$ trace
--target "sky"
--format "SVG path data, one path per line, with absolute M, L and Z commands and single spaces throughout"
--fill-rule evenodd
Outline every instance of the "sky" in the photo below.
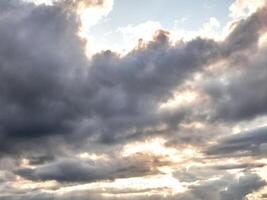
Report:
M 146 0 L 142 1 L 126 0 L 0 0 L 0 200 L 256 200 L 267 199 L 267 0 L 194 0 L 190 1 L 170 0 Z

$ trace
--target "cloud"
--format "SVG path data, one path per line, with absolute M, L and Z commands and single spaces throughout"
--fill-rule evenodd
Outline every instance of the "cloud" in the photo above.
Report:
M 184 199 L 193 200 L 197 199 L 202 200 L 241 200 L 246 197 L 247 194 L 251 193 L 260 189 L 266 185 L 266 182 L 259 177 L 258 175 L 254 174 L 246 173 L 239 178 L 235 178 L 231 175 L 226 175 L 219 178 L 209 180 L 201 181 L 195 185 L 191 186 L 187 192 L 174 196 L 173 199 L 184 200 Z
M 67 17 L 67 13 L 57 6 L 35 6 L 31 4 L 15 4 L 16 0 L 0 2 L 10 8 L 2 13 L 1 28 L 0 35 L 3 41 L 0 51 L 2 56 L 1 63 L 1 105 L 3 109 L 0 117 L 1 125 L 2 151 L 8 151 L 15 148 L 24 149 L 35 139 L 56 135 L 60 135 L 66 138 L 73 133 L 76 138 L 98 134 L 101 140 L 106 142 L 141 134 L 144 128 L 165 120 L 152 110 L 156 110 L 158 103 L 168 97 L 171 91 L 175 87 L 194 71 L 211 62 L 217 57 L 216 43 L 212 41 L 199 39 L 191 42 L 173 47 L 169 45 L 167 33 L 161 31 L 145 49 L 137 50 L 122 58 L 113 53 L 107 51 L 94 56 L 89 62 L 84 54 L 84 43 L 76 34 L 79 27 L 76 16 L 71 15 Z M 27 145 L 19 144 L 26 141 Z M 133 132 L 127 136 L 126 132 Z M 197 49 L 201 49 L 201 55 Z M 148 97 L 150 101 L 145 101 Z M 19 145 L 11 144 L 15 142 Z
M 0 23 L 0 36 L 3 41 L 0 49 L 1 59 L 0 77 L 1 89 L 1 105 L 3 109 L 0 115 L 1 128 L 1 152 L 22 151 L 36 147 L 35 143 L 39 142 L 40 149 L 48 149 L 60 148 L 70 141 L 73 145 L 80 144 L 88 138 L 92 138 L 94 142 L 99 142 L 110 144 L 152 134 L 155 130 L 150 128 L 163 123 L 168 131 L 175 129 L 180 122 L 184 120 L 190 109 L 178 109 L 171 111 L 160 111 L 158 106 L 171 97 L 173 91 L 195 72 L 200 71 L 205 67 L 232 56 L 238 52 L 247 51 L 256 44 L 259 37 L 259 33 L 264 29 L 266 13 L 264 9 L 260 10 L 249 18 L 240 22 L 228 37 L 222 42 L 198 38 L 188 42 L 179 42 L 174 45 L 170 44 L 168 31 L 158 31 L 152 41 L 122 57 L 113 52 L 107 51 L 97 54 L 89 61 L 84 54 L 85 43 L 76 35 L 80 23 L 74 14 L 67 13 L 59 6 L 37 6 L 12 0 L 13 1 L 1 1 L 2 7 L 8 8 L 1 13 L 2 17 Z M 60 145 L 50 145 L 57 141 L 61 141 L 61 137 L 65 141 Z
M 215 169 L 220 170 L 224 170 L 239 169 L 253 169 L 257 168 L 261 167 L 260 168 L 265 166 L 265 164 L 259 163 L 251 164 L 253 163 L 243 163 L 241 164 L 233 164 L 219 165 L 215 166 Z
M 230 9 L 230 16 L 235 19 L 248 17 L 249 16 L 253 13 L 257 11 L 257 9 L 263 6 L 264 6 L 265 0 L 237 0 L 230 6 L 229 11 Z
M 28 2 L 32 2 L 37 5 L 41 5 L 43 4 L 48 5 L 61 4 L 71 9 L 75 9 L 74 10 L 78 9 L 82 7 L 100 6 L 102 6 L 104 4 L 104 0 L 24 0 L 22 1 Z
M 81 8 L 79 7 L 83 7 L 87 8 L 85 7 L 96 6 L 102 6 L 104 2 L 104 0 L 73 0 L 67 1 L 63 0 L 62 2 L 64 2 L 67 6 L 71 6 L 69 7 L 76 9 L 74 10 Z
M 226 53 L 230 53 L 231 54 L 234 52 L 238 52 L 238 51 L 247 49 L 248 50 L 253 50 L 257 45 L 257 43 L 261 34 L 265 31 L 266 31 L 267 24 L 266 20 L 265 20 L 267 16 L 266 12 L 267 8 L 263 7 L 256 12 L 248 18 L 244 20 L 239 21 L 239 22 L 232 32 L 229 35 L 226 39 L 225 42 Z
M 116 178 L 127 178 L 150 175 L 159 173 L 156 167 L 159 166 L 168 164 L 162 161 L 157 158 L 143 156 L 139 155 L 131 157 L 125 158 L 120 158 L 113 160 L 102 162 L 95 162 L 91 160 L 68 159 L 68 158 L 57 160 L 53 162 L 35 167 L 34 169 L 30 168 L 21 168 L 16 170 L 16 174 L 31 180 L 39 180 L 44 181 L 51 180 L 55 180 L 59 182 L 85 182 L 89 183 L 101 180 L 112 180 Z
M 267 129 L 266 127 L 262 127 L 260 128 L 256 128 L 256 129 L 226 137 L 219 141 L 218 144 L 211 147 L 206 152 L 210 155 L 214 155 L 233 156 L 254 156 L 252 155 L 258 156 L 262 154 L 263 157 L 264 155 L 265 147 L 267 143 Z
M 170 177 L 171 183 L 174 188 L 180 183 L 176 178 L 185 182 L 188 191 L 168 198 L 184 199 L 223 200 L 240 199 L 265 185 L 265 181 L 255 174 L 248 173 L 258 168 L 263 167 L 265 163 L 249 161 L 236 164 L 221 163 L 207 164 L 214 158 L 232 158 L 250 156 L 254 158 L 263 158 L 267 148 L 266 126 L 230 136 L 231 124 L 265 115 L 266 109 L 266 49 L 257 45 L 261 35 L 266 31 L 267 21 L 266 6 L 260 9 L 246 19 L 235 22 L 230 33 L 223 41 L 201 38 L 196 38 L 187 42 L 179 41 L 174 44 L 170 41 L 170 33 L 165 30 L 157 30 L 151 41 L 143 42 L 127 54 L 123 56 L 109 50 L 97 53 L 89 59 L 85 56 L 86 42 L 77 34 L 81 26 L 80 17 L 74 12 L 69 12 L 60 2 L 49 5 L 37 5 L 16 0 L 1 0 L 0 5 L 0 83 L 0 142 L 2 182 L 0 190 L 5 192 L 0 199 L 40 199 L 57 198 L 67 199 L 72 196 L 83 199 L 87 192 L 77 195 L 73 194 L 58 196 L 60 189 L 56 188 L 52 195 L 46 194 L 43 190 L 31 189 L 32 184 L 44 184 L 50 181 L 56 181 L 63 188 L 69 184 L 88 183 L 163 174 Z M 143 152 L 131 157 L 120 157 L 121 148 L 126 142 L 161 136 L 169 140 L 166 144 L 178 149 L 192 145 L 197 149 L 196 158 L 180 163 L 181 170 L 173 170 L 174 164 L 160 156 L 147 155 Z M 215 79 L 209 78 L 196 86 L 189 86 L 194 81 L 197 74 L 205 75 L 216 69 L 216 65 L 221 62 L 234 67 L 229 68 Z M 112 160 L 105 161 L 79 160 L 76 155 L 82 152 L 102 152 L 104 148 Z M 98 6 L 104 1 L 69 1 L 71 8 Z M 227 170 L 242 170 L 245 175 L 236 180 Z M 221 134 L 226 129 L 225 136 L 214 144 L 217 135 L 213 134 L 214 130 Z M 142 191 L 128 191 L 128 193 L 145 193 L 154 189 L 149 188 Z M 107 198 L 98 195 L 99 191 L 87 198 Z M 223 83 L 215 81 L 226 75 L 227 81 Z M 162 105 L 175 105 L 168 109 L 162 109 Z M 211 20 L 211 24 L 218 26 L 217 20 Z M 161 197 L 154 195 L 148 198 L 160 199 Z M 22 158 L 28 162 L 21 163 Z M 11 161 L 5 162 L 8 157 Z
M 209 179 L 200 181 L 193 185 L 190 185 L 187 191 L 173 195 L 167 196 L 163 199 L 171 200 L 175 199 L 182 200 L 186 199 L 191 200 L 197 199 L 202 200 L 225 200 L 236 199 L 240 200 L 246 197 L 246 195 L 250 194 L 259 190 L 265 186 L 266 182 L 257 175 L 251 173 L 247 173 L 237 178 L 232 175 L 226 175 L 216 179 Z M 52 194 L 47 193 L 43 191 L 36 191 L 29 194 L 24 194 L 10 195 L 0 196 L 1 199 L 47 199 L 52 198 L 56 200 L 62 200 L 74 198 L 77 199 L 109 199 L 109 196 L 105 195 L 101 195 L 101 190 L 103 193 L 103 188 L 99 191 L 87 189 L 84 188 L 79 190 L 65 190 L 63 193 L 61 190 Z M 123 200 L 130 199 L 136 200 L 145 199 L 157 200 L 162 198 L 160 195 L 156 194 L 149 195 L 140 193 L 137 195 L 126 195 L 129 194 L 135 194 L 135 192 L 130 190 L 125 190 L 122 194 L 116 197 Z M 105 191 L 105 194 L 109 194 L 109 192 L 116 194 L 116 190 L 111 190 L 107 188 Z
M 8 8 L 1 13 L 1 18 L 0 22 L 1 30 L 0 36 L 3 41 L 0 51 L 1 57 L 1 98 L 0 103 L 4 109 L 0 116 L 1 126 L 1 149 L 12 148 L 16 140 L 22 140 L 56 134 L 70 131 L 71 122 L 77 115 L 75 108 L 65 101 L 65 95 L 73 98 L 74 85 L 69 85 L 73 80 L 75 75 L 86 60 L 83 50 L 83 42 L 75 35 L 75 31 L 78 28 L 75 17 L 71 15 L 67 18 L 65 13 L 59 7 L 53 6 L 41 6 L 37 7 L 32 4 L 23 4 L 13 0 L 11 1 L 1 1 L 2 6 Z
M 221 196 L 220 200 L 233 200 L 238 199 L 242 200 L 246 195 L 261 188 L 265 185 L 266 185 L 266 182 L 261 179 L 261 178 L 254 174 L 252 174 L 250 175 L 244 176 L 239 178 L 239 180 L 235 182 L 230 184 L 226 190 L 221 192 Z
M 263 92 L 267 84 L 266 77 L 267 79 L 266 62 L 265 56 L 266 52 L 266 47 L 263 47 L 254 54 L 254 56 L 249 58 L 243 57 L 241 62 L 234 61 L 232 65 L 235 65 L 236 67 L 229 70 L 221 76 L 225 80 L 222 82 L 218 81 L 218 79 L 215 81 L 208 81 L 205 86 L 205 90 L 209 93 L 213 101 L 216 112 L 216 118 L 229 121 L 249 120 L 260 116 L 264 116 L 267 108 L 265 103 L 267 99 L 267 96 L 265 92 Z
M 131 47 L 131 49 L 135 47 L 138 40 L 141 42 L 141 41 L 144 43 L 152 40 L 155 33 L 157 31 L 161 29 L 162 29 L 162 25 L 159 22 L 155 21 L 147 21 L 145 22 L 134 26 L 132 25 L 126 25 L 128 26 L 118 28 L 118 32 L 122 33 L 122 35 L 125 41 L 125 42 L 129 43 L 126 45 Z

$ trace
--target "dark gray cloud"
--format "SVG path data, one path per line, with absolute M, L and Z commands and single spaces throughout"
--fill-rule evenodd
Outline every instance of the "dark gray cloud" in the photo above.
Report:
M 27 157 L 28 161 L 29 159 L 29 164 L 32 165 L 40 165 L 54 160 L 55 159 L 54 155 L 41 155 L 39 156 L 35 155 L 31 157 Z
M 240 164 L 232 164 L 218 165 L 214 166 L 215 169 L 220 170 L 224 170 L 239 169 L 251 169 L 260 168 L 265 166 L 265 164 L 261 163 L 242 163 Z
M 65 99 L 64 95 L 74 98 L 74 86 L 68 85 L 73 81 L 73 77 L 85 59 L 81 40 L 74 35 L 74 32 L 78 27 L 74 16 L 67 16 L 59 7 L 45 6 L 36 7 L 31 4 L 24 4 L 18 1 L 13 0 L 11 1 L 2 1 L 1 3 L 12 8 L 2 11 L 0 23 L 1 28 L 0 35 L 2 43 L 0 50 L 1 63 L 0 68 L 1 73 L 0 78 L 1 85 L 0 89 L 1 97 L 0 101 L 2 109 L 0 117 L 1 143 L 1 150 L 13 149 L 14 142 L 22 140 L 56 134 L 67 134 L 71 131 L 72 122 L 78 115 L 79 112 L 69 102 L 71 98 Z
M 0 116 L 1 144 L 1 150 L 5 152 L 12 151 L 16 149 L 25 149 L 33 144 L 33 140 L 37 143 L 45 144 L 45 136 L 60 135 L 67 138 L 73 132 L 75 140 L 92 135 L 98 135 L 99 139 L 106 143 L 118 140 L 122 138 L 141 134 L 146 126 L 152 126 L 164 120 L 164 116 L 157 115 L 154 111 L 160 101 L 166 99 L 170 94 L 171 90 L 184 80 L 188 75 L 202 66 L 211 62 L 218 57 L 216 48 L 217 44 L 213 41 L 198 39 L 189 43 L 171 47 L 166 32 L 159 32 L 154 41 L 150 43 L 146 49 L 134 51 L 123 58 L 119 58 L 116 54 L 107 51 L 94 56 L 90 62 L 84 56 L 83 43 L 76 34 L 79 24 L 75 16 L 65 11 L 59 6 L 36 6 L 13 0 L 1 2 L 7 9 L 1 13 L 1 19 L 0 23 L 1 31 L 0 35 L 2 42 L 0 51 L 1 61 L 1 86 L 0 90 L 1 96 L 0 102 L 3 109 Z M 173 118 L 179 121 L 179 114 L 171 114 L 166 117 L 165 121 L 169 121 Z M 129 136 L 126 132 L 132 132 Z M 203 53 L 199 54 L 200 48 Z
M 184 119 L 187 111 L 179 110 L 167 113 L 157 112 L 159 104 L 169 98 L 174 89 L 193 73 L 210 64 L 226 58 L 236 52 L 245 51 L 256 43 L 265 25 L 264 16 L 265 10 L 261 10 L 248 19 L 239 23 L 223 44 L 210 40 L 198 38 L 186 43 L 180 42 L 174 46 L 170 45 L 168 33 L 164 31 L 159 31 L 152 42 L 148 43 L 145 48 L 134 50 L 122 58 L 114 53 L 108 51 L 97 54 L 89 62 L 84 54 L 84 45 L 77 35 L 79 22 L 75 15 L 67 12 L 58 5 L 51 6 L 27 4 L 15 0 L 9 1 L 2 1 L 2 5 L 9 8 L 1 13 L 0 30 L 0 37 L 3 42 L 0 49 L 1 62 L 0 67 L 1 77 L 0 102 L 3 109 L 0 115 L 1 145 L 2 152 L 12 151 L 17 148 L 24 149 L 33 144 L 32 139 L 45 144 L 46 139 L 41 137 L 49 137 L 55 135 L 60 135 L 66 139 L 70 137 L 72 142 L 76 140 L 82 140 L 93 135 L 96 140 L 106 143 L 111 143 L 126 139 L 134 138 L 140 135 L 152 134 L 146 129 L 160 123 L 164 123 L 171 128 Z M 239 29 L 248 30 L 244 37 L 237 33 Z M 232 47 L 237 44 L 236 40 L 249 44 L 238 47 Z M 255 20 L 257 25 L 250 29 Z
M 209 180 L 200 181 L 197 185 L 191 186 L 189 191 L 181 194 L 176 195 L 173 199 L 184 200 L 184 199 L 191 200 L 196 200 L 194 199 L 203 200 L 243 200 L 246 195 L 258 190 L 265 186 L 266 182 L 257 175 L 254 174 L 247 173 L 237 179 L 230 175 L 226 175 L 220 178 Z
M 267 96 L 265 90 L 267 86 L 267 74 L 266 65 L 267 65 L 265 57 L 266 53 L 266 47 L 262 47 L 257 53 L 252 56 L 248 58 L 244 58 L 244 62 L 242 61 L 238 63 L 229 64 L 237 67 L 230 69 L 225 73 L 221 76 L 225 78 L 225 82 L 221 82 L 217 80 L 208 81 L 205 87 L 208 92 L 213 100 L 216 119 L 230 121 L 250 120 L 258 116 L 262 116 L 266 115 L 267 107 L 266 108 Z
M 38 194 L 32 194 L 16 195 L 9 195 L 1 196 L 0 194 L 0 199 L 3 200 L 53 200 L 55 199 L 54 195 L 42 193 L 40 192 L 36 193 Z
M 242 133 L 236 134 L 231 136 L 227 136 L 227 137 L 220 140 L 217 145 L 211 146 L 207 151 L 208 155 L 238 156 L 257 156 L 262 155 L 263 157 L 266 152 L 267 136 L 267 127 L 260 127 L 262 128 L 258 128 Z
M 242 73 L 229 75 L 229 84 L 216 84 L 212 81 L 207 83 L 205 90 L 211 98 L 210 108 L 215 114 L 214 120 L 226 122 L 251 119 L 265 114 L 267 110 L 266 104 L 267 100 L 266 89 L 267 78 L 265 48 L 258 49 L 258 40 L 267 27 L 267 11 L 264 7 L 251 16 L 236 23 L 234 29 L 224 41 L 219 42 L 209 39 L 197 38 L 187 42 L 178 42 L 173 46 L 169 40 L 169 33 L 163 30 L 159 30 L 152 41 L 148 42 L 145 47 L 132 50 L 129 54 L 122 56 L 110 51 L 103 51 L 88 59 L 84 53 L 85 42 L 76 35 L 80 24 L 78 17 L 65 7 L 65 3 L 57 3 L 52 6 L 42 5 L 38 6 L 17 0 L 1 0 L 0 5 L 0 108 L 0 146 L 1 158 L 13 157 L 13 163 L 1 166 L 5 174 L 0 177 L 0 183 L 12 181 L 15 176 L 11 171 L 24 178 L 35 181 L 57 180 L 59 182 L 90 182 L 142 176 L 159 173 L 156 167 L 170 164 L 152 156 L 143 159 L 131 157 L 120 161 L 116 156 L 112 162 L 95 163 L 90 161 L 81 161 L 72 157 L 87 148 L 97 150 L 109 145 L 119 144 L 142 137 L 146 137 L 161 134 L 166 137 L 175 138 L 167 144 L 174 146 L 183 143 L 201 146 L 213 136 L 210 132 L 202 136 L 199 131 L 188 131 L 183 134 L 178 131 L 177 124 L 190 121 L 196 106 L 163 111 L 159 109 L 159 105 L 172 97 L 172 93 L 196 72 L 201 72 L 208 66 L 221 61 L 236 64 Z M 223 200 L 240 199 L 263 186 L 265 182 L 255 175 L 248 175 L 236 181 L 228 177 L 215 181 L 204 181 L 206 176 L 214 176 L 220 171 L 231 169 L 248 169 L 265 166 L 261 164 L 246 163 L 237 165 L 218 165 L 208 169 L 212 171 L 192 169 L 181 170 L 174 175 L 184 181 L 191 183 L 198 180 L 202 184 L 190 187 L 190 193 L 178 195 L 177 199 Z M 267 152 L 267 128 L 263 127 L 248 132 L 227 137 L 219 141 L 217 145 L 209 147 L 206 153 L 211 156 L 219 157 L 247 155 L 262 156 Z M 8 194 L 0 195 L 0 199 L 42 199 L 61 198 L 31 190 L 28 194 L 13 195 Z M 18 168 L 20 157 L 27 158 L 34 168 Z M 72 198 L 87 199 L 103 198 L 93 194 L 87 197 L 77 195 Z M 209 117 L 204 113 L 201 120 L 210 123 Z M 239 61 L 248 55 L 252 55 L 248 62 Z M 159 131 L 156 127 L 163 124 L 166 129 Z M 71 1 L 74 7 L 82 1 Z M 71 199 L 70 195 L 61 199 Z M 104 2 L 96 1 L 97 6 Z M 1 186 L 9 188 L 8 184 Z
M 266 185 L 266 182 L 263 180 L 258 176 L 254 174 L 249 174 L 251 175 L 244 176 L 239 178 L 239 180 L 235 182 L 230 184 L 226 190 L 221 192 L 221 195 L 220 200 L 241 200 L 248 194 L 258 190 L 259 189 Z
M 204 85 L 205 91 L 210 95 L 212 102 L 212 116 L 215 120 L 231 122 L 236 122 L 244 120 L 251 120 L 257 117 L 266 115 L 267 107 L 266 108 L 267 96 L 265 90 L 267 86 L 266 55 L 266 44 L 259 46 L 258 41 L 260 36 L 266 32 L 267 23 L 266 18 L 266 6 L 246 20 L 241 20 L 236 27 L 224 42 L 228 49 L 235 53 L 231 53 L 229 59 L 225 60 L 226 70 L 220 74 L 207 78 L 208 79 Z M 239 49 L 246 50 L 240 53 Z
M 122 58 L 110 52 L 95 55 L 92 60 L 89 75 L 91 81 L 99 88 L 98 95 L 92 100 L 94 113 L 98 116 L 101 123 L 106 125 L 102 130 L 102 139 L 104 142 L 131 137 L 145 133 L 144 129 L 148 127 L 152 127 L 160 123 L 165 123 L 172 127 L 184 118 L 186 111 L 180 110 L 168 113 L 163 113 L 157 112 L 159 104 L 171 96 L 171 91 L 184 81 L 190 74 L 217 59 L 219 55 L 217 44 L 213 41 L 199 39 L 172 47 L 169 43 L 167 32 L 159 31 L 155 37 L 154 41 L 148 44 L 147 48 L 134 51 Z M 128 130 L 135 130 L 131 132 L 132 136 L 124 133 Z M 117 133 L 112 135 L 113 130 Z
M 210 178 L 219 176 L 224 175 L 226 170 L 238 170 L 246 172 L 257 169 L 257 168 L 261 168 L 265 166 L 265 164 L 261 163 L 249 163 L 251 162 L 244 163 L 240 163 L 240 165 L 237 161 L 237 164 L 223 164 L 219 163 L 213 164 L 209 164 L 202 166 L 194 166 L 186 168 L 182 168 L 173 173 L 174 177 L 175 177 L 182 182 L 193 183 L 191 182 L 200 181 L 204 181 Z M 215 160 L 211 160 L 209 163 L 213 162 Z
M 165 161 L 160 161 L 160 158 L 141 155 L 139 156 L 130 157 L 124 158 L 115 158 L 111 160 L 105 161 L 99 161 L 72 159 L 69 158 L 57 160 L 53 162 L 39 166 L 34 169 L 28 168 L 21 168 L 15 171 L 16 174 L 21 176 L 27 179 L 34 180 L 39 180 L 43 181 L 50 180 L 55 180 L 59 182 L 92 182 L 102 180 L 112 180 L 116 178 L 127 178 L 143 176 L 154 174 L 158 174 L 159 172 L 157 169 L 158 166 L 168 165 L 169 163 Z
M 257 49 L 257 44 L 260 36 L 266 31 L 267 25 L 267 20 L 266 22 L 267 14 L 266 15 L 267 7 L 263 7 L 258 10 L 258 11 L 248 18 L 243 20 L 239 21 L 234 29 L 226 39 L 224 42 L 224 44 L 226 48 L 226 53 L 230 55 L 234 52 L 238 52 L 241 50 L 246 50 L 250 51 L 255 49 L 256 47 Z

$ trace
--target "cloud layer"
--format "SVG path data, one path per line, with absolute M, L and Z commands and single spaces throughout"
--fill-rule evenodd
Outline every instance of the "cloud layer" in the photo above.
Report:
M 78 33 L 82 24 L 77 12 L 69 11 L 69 7 L 75 10 L 85 7 L 104 5 L 105 1 L 71 1 L 49 5 L 37 5 L 16 0 L 1 0 L 0 5 L 0 109 L 0 199 L 108 199 L 112 198 L 125 199 L 162 199 L 161 193 L 166 193 L 166 199 L 231 200 L 266 196 L 266 173 L 267 131 L 266 125 L 267 97 L 266 43 L 262 39 L 267 29 L 267 7 L 263 6 L 247 17 L 233 22 L 227 36 L 221 41 L 200 37 L 187 41 L 171 41 L 169 31 L 159 29 L 149 43 L 141 40 L 135 49 L 123 56 L 109 50 L 100 52 L 89 58 L 85 55 L 86 45 L 85 39 L 80 38 Z M 234 134 L 236 126 L 239 130 Z

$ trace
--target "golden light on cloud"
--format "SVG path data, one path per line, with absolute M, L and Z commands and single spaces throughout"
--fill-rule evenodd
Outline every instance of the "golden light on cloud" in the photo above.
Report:
M 20 167 L 26 167 L 24 168 L 30 167 L 30 166 L 29 162 L 30 164 L 29 160 L 24 158 L 25 159 L 21 159 L 20 163 Z
M 230 16 L 233 18 L 242 18 L 250 16 L 253 13 L 259 8 L 263 6 L 264 6 L 265 0 L 237 0 L 230 6 L 229 11 L 230 9 Z
M 264 159 L 260 159 L 259 162 L 264 163 L 266 166 L 258 170 L 258 172 L 261 176 L 263 178 L 265 178 L 263 179 L 267 181 L 267 160 L 265 157 Z
M 87 160 L 98 161 L 108 161 L 109 159 L 110 158 L 106 155 L 104 154 L 100 154 L 90 153 L 92 154 L 85 152 L 78 154 L 77 157 L 83 160 Z
M 166 146 L 167 141 L 163 138 L 152 138 L 154 139 L 149 139 L 142 142 L 136 142 L 125 145 L 121 153 L 122 157 L 130 157 L 135 155 L 155 157 L 157 158 L 158 156 L 159 161 L 164 162 L 162 163 L 166 162 L 166 164 L 164 164 L 157 166 L 153 166 L 155 167 L 160 171 L 167 174 L 171 174 L 173 171 L 177 170 L 177 166 L 184 166 L 188 167 L 189 165 L 193 164 L 194 160 L 193 162 L 191 159 L 197 156 L 199 157 L 201 156 L 199 150 L 195 147 L 191 146 L 181 147 L 182 148 L 172 147 Z M 191 160 L 190 162 L 186 162 L 190 160 Z
M 15 181 L 10 184 L 10 187 L 22 190 L 26 190 L 30 189 L 33 190 L 38 189 L 49 190 L 53 190 L 58 188 L 60 184 L 56 181 L 53 180 L 49 181 L 36 182 L 34 181 L 26 180 L 18 176 L 17 176 Z
M 201 96 L 197 91 L 191 90 L 185 90 L 183 91 L 175 92 L 172 98 L 171 98 L 165 102 L 160 105 L 160 109 L 172 109 L 181 107 L 191 105 L 199 100 L 200 96 Z
M 267 32 L 263 34 L 260 38 L 258 44 L 259 42 L 259 46 L 265 46 L 267 43 Z
M 89 31 L 87 30 L 82 30 L 88 28 L 89 28 L 94 25 L 111 11 L 113 6 L 113 0 L 108 0 L 94 1 L 90 0 L 92 1 L 79 1 L 79 2 L 76 7 L 76 11 L 77 13 L 81 18 L 82 28 L 81 26 L 81 31 Z
M 147 196 L 158 194 L 170 195 L 174 195 L 178 193 L 181 193 L 187 190 L 186 186 L 184 185 L 175 178 L 170 175 L 162 175 L 154 175 L 142 177 L 115 179 L 114 181 L 102 182 L 98 182 L 87 184 L 72 186 L 66 187 L 60 189 L 56 192 L 62 194 L 76 190 L 81 191 L 88 191 L 99 192 L 104 196 L 115 197 L 143 195 L 149 195 Z
M 262 197 L 265 196 L 266 196 L 267 192 L 267 185 L 266 185 L 259 190 L 247 195 L 246 198 L 246 200 L 257 200 L 262 199 Z M 259 168 L 255 170 L 258 175 L 265 181 L 267 182 L 267 168 L 266 163 L 267 165 L 267 159 L 264 158 L 257 161 L 263 163 L 266 165 L 262 168 Z M 263 199 L 267 199 L 265 198 L 263 198 Z
M 167 175 L 155 175 L 157 176 L 152 176 L 136 178 L 123 179 L 119 179 L 114 182 L 115 187 L 123 189 L 133 189 L 138 191 L 139 190 L 151 190 L 152 194 L 156 192 L 155 189 L 159 191 L 161 193 L 162 191 L 157 189 L 165 189 L 165 193 L 166 192 L 170 194 L 175 194 L 181 192 L 183 192 L 185 189 L 179 181 L 171 176 Z
M 182 123 L 179 125 L 181 128 L 188 129 L 203 129 L 207 126 L 203 123 L 199 122 L 192 122 L 190 123 Z
M 122 154 L 123 157 L 127 157 L 137 153 L 144 153 L 151 154 L 157 156 L 177 156 L 177 159 L 179 159 L 178 155 L 177 154 L 177 149 L 168 147 L 165 147 L 166 140 L 162 138 L 154 138 L 152 139 L 146 140 L 142 142 L 136 142 L 125 145 L 123 149 Z
M 75 8 L 76 13 L 80 16 L 81 25 L 78 34 L 81 38 L 85 39 L 86 43 L 86 52 L 85 52 L 88 57 L 93 54 L 100 50 L 98 48 L 93 42 L 93 38 L 90 34 L 90 30 L 92 26 L 96 25 L 100 20 L 109 14 L 113 7 L 113 0 L 88 0 L 86 1 L 78 1 L 78 3 Z

